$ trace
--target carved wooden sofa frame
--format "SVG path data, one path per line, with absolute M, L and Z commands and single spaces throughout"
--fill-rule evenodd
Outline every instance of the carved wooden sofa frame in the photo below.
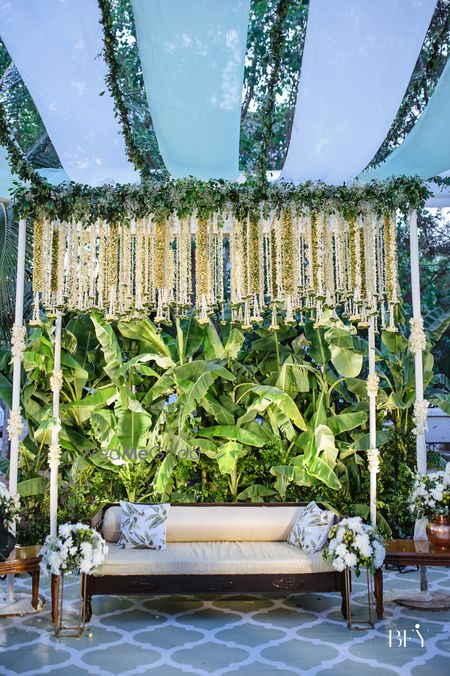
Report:
M 346 619 L 346 597 L 344 573 L 331 571 L 329 572 L 312 572 L 296 574 L 250 574 L 246 573 L 226 575 L 220 574 L 194 574 L 166 575 L 160 574 L 118 575 L 86 575 L 86 587 L 85 620 L 89 621 L 92 615 L 92 597 L 99 595 L 128 595 L 143 594 L 147 595 L 221 593 L 280 593 L 292 594 L 309 592 L 314 593 L 338 592 L 342 595 L 341 611 Z M 233 508 L 234 505 L 251 509 L 263 503 L 179 503 L 182 507 L 221 506 Z M 376 609 L 378 618 L 382 619 L 383 613 L 381 571 L 377 571 L 375 582 Z M 52 576 L 52 620 L 56 620 L 58 577 Z M 283 506 L 300 507 L 307 503 L 264 503 L 265 507 L 276 509 Z M 104 505 L 100 518 L 93 524 L 101 533 L 104 512 L 115 503 Z

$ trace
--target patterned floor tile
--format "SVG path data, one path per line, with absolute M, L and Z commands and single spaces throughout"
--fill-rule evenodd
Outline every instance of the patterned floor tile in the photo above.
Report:
M 47 643 L 40 642 L 26 648 L 20 648 L 6 651 L 2 649 L 0 656 L 0 674 L 11 673 L 19 673 L 30 672 L 34 673 L 43 667 L 61 665 L 68 662 L 71 656 L 69 652 L 59 647 L 55 647 Z
M 291 628 L 300 625 L 314 621 L 316 617 L 314 614 L 305 612 L 300 608 L 298 609 L 294 609 L 286 607 L 280 607 L 275 609 L 271 609 L 265 612 L 261 612 L 253 614 L 253 620 L 264 624 L 269 623 L 275 626 Z
M 383 668 L 379 666 L 370 666 L 370 664 L 347 660 L 346 660 L 329 668 L 315 672 L 321 676 L 393 676 L 399 672 Z
M 102 625 L 112 627 L 116 627 L 118 624 L 118 619 L 120 616 L 120 627 L 127 632 L 131 632 L 137 630 L 144 629 L 151 625 L 156 625 L 164 623 L 166 618 L 163 616 L 158 614 L 153 611 L 151 612 L 147 610 L 134 608 L 118 615 L 111 615 L 101 618 Z
M 242 624 L 232 628 L 217 632 L 216 637 L 221 640 L 227 641 L 246 646 L 255 647 L 275 641 L 284 637 L 286 633 L 278 629 L 268 628 L 248 623 L 243 628 Z
M 446 656 L 440 655 L 432 658 L 422 665 L 413 668 L 411 672 L 411 676 L 448 676 L 450 669 L 450 659 L 448 655 Z
M 298 676 L 299 672 L 298 670 L 293 671 L 287 667 L 286 668 L 279 666 L 275 668 L 273 665 L 269 665 L 261 662 L 254 662 L 244 666 L 240 669 L 235 671 L 226 671 L 226 676 L 273 676 L 274 672 L 281 674 L 284 676 Z
M 310 669 L 317 665 L 319 659 L 320 663 L 327 662 L 339 656 L 338 650 L 329 646 L 322 644 L 319 645 L 298 639 L 293 639 L 283 642 L 276 646 L 266 648 L 261 652 L 261 656 L 276 663 L 283 663 L 289 666 L 295 665 L 298 668 L 305 671 Z
M 172 658 L 175 662 L 201 669 L 207 672 L 212 673 L 220 669 L 237 666 L 237 664 L 245 660 L 249 657 L 249 652 L 240 648 L 236 648 L 221 644 L 210 642 L 195 646 L 193 650 L 185 649 L 179 650 L 172 654 Z
M 400 667 L 404 667 L 416 658 L 421 657 L 426 653 L 426 647 L 422 648 L 418 642 L 410 640 L 408 634 L 406 636 L 406 645 L 401 645 L 393 639 L 392 645 L 390 648 L 387 642 L 387 633 L 384 635 L 373 636 L 372 640 L 356 645 L 349 647 L 349 654 L 363 660 L 374 660 L 387 667 L 391 666 Z
M 193 643 L 200 641 L 204 638 L 204 634 L 200 632 L 171 625 L 170 626 L 159 628 L 149 631 L 145 631 L 134 634 L 134 640 L 145 645 L 152 646 L 156 646 L 165 650 L 180 647 L 178 646 Z
M 285 600 L 285 605 L 292 606 L 309 611 L 317 612 L 331 609 L 337 605 L 340 605 L 341 599 L 340 595 L 334 594 L 325 595 L 303 594 L 300 594 L 294 595 Z
M 118 645 L 108 647 L 105 649 L 94 649 L 90 652 L 83 655 L 82 662 L 88 666 L 100 667 L 104 671 L 110 674 L 119 675 L 140 667 L 150 666 L 160 659 L 161 654 L 155 650 L 149 648 L 145 648 L 126 642 Z
M 202 608 L 203 604 L 200 600 L 190 597 L 169 597 L 165 596 L 163 597 L 159 597 L 143 601 L 142 606 L 158 613 L 167 614 L 171 616 Z
M 178 618 L 177 622 L 184 625 L 186 624 L 194 628 L 199 628 L 209 630 L 220 628 L 228 624 L 234 623 L 241 620 L 240 615 L 234 612 L 221 611 L 210 607 L 194 613 L 189 613 Z
M 94 615 L 82 639 L 55 639 L 52 634 L 49 601 L 44 611 L 34 615 L 0 620 L 0 676 L 57 674 L 73 676 L 90 673 L 100 676 L 137 676 L 142 673 L 163 676 L 194 674 L 201 676 L 271 676 L 275 673 L 314 676 L 366 676 L 442 676 L 450 673 L 450 611 L 428 612 L 411 610 L 391 602 L 385 604 L 385 619 L 372 630 L 349 632 L 340 614 L 340 594 L 297 594 L 290 597 L 249 595 L 209 594 L 204 596 L 150 597 L 96 597 L 93 602 Z M 404 575 L 395 570 L 385 573 L 385 589 L 418 590 L 419 574 L 413 571 Z M 352 607 L 354 614 L 367 615 L 365 580 L 361 578 L 353 583 Z M 450 589 L 450 569 L 429 569 L 428 574 L 431 591 Z M 75 577 L 67 588 L 68 611 L 77 612 L 78 583 Z M 30 578 L 18 577 L 17 588 L 21 591 L 30 591 Z M 414 633 L 417 622 L 425 642 L 423 649 Z M 407 638 L 406 647 L 395 641 L 396 631 Z M 41 592 L 49 597 L 48 582 L 43 579 Z M 389 649 L 389 629 L 394 635 Z
M 30 628 L 26 630 L 16 626 L 3 627 L 0 619 L 0 650 L 20 644 L 22 645 L 33 641 L 40 636 L 39 632 Z
M 250 613 L 263 608 L 269 608 L 274 607 L 275 601 L 269 598 L 255 597 L 244 597 L 240 596 L 236 599 L 231 596 L 227 598 L 213 601 L 213 606 L 217 608 L 232 610 L 241 613 Z
M 345 623 L 341 622 L 337 622 L 321 621 L 319 627 L 316 623 L 311 627 L 302 628 L 297 631 L 297 635 L 301 638 L 310 638 L 313 640 L 318 638 L 326 643 L 349 644 L 357 637 L 359 638 L 367 636 L 368 631 L 349 631 Z

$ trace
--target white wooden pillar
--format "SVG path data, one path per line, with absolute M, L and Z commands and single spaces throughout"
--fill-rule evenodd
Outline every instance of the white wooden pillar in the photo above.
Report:
M 8 436 L 10 443 L 9 490 L 13 495 L 17 495 L 19 448 L 19 439 L 23 429 L 20 403 L 21 387 L 21 376 L 22 360 L 25 347 L 25 328 L 23 324 L 23 312 L 26 240 L 26 219 L 20 219 L 18 226 L 18 238 L 16 284 L 15 313 L 14 324 L 12 330 L 11 351 L 13 366 L 12 405 L 8 423 Z M 8 596 L 11 602 L 14 598 L 14 575 L 8 577 Z M 15 523 L 12 528 L 14 535 L 16 528 Z
M 376 526 L 376 506 L 377 484 L 377 474 L 379 471 L 379 452 L 377 447 L 376 432 L 376 407 L 379 377 L 376 375 L 375 354 L 375 317 L 372 315 L 369 322 L 368 337 L 368 351 L 369 373 L 367 383 L 367 388 L 369 400 L 369 439 L 368 464 L 370 475 L 370 518 L 372 526 Z
M 22 424 L 20 404 L 22 359 L 25 346 L 25 329 L 23 322 L 24 281 L 25 269 L 26 227 L 26 219 L 19 219 L 16 283 L 15 318 L 12 333 L 12 345 L 11 350 L 12 354 L 13 368 L 12 405 L 8 426 L 8 434 L 10 441 L 9 489 L 14 495 L 17 491 L 19 438 L 22 432 Z
M 411 322 L 410 350 L 414 353 L 415 365 L 415 393 L 414 416 L 416 436 L 416 448 L 417 468 L 420 473 L 427 474 L 427 455 L 425 438 L 428 402 L 424 401 L 423 370 L 423 350 L 425 346 L 425 336 L 423 330 L 423 321 L 421 313 L 420 279 L 419 254 L 417 224 L 417 213 L 414 209 L 410 214 L 409 224 L 410 228 L 410 259 L 413 318 Z
M 50 535 L 55 536 L 57 532 L 58 487 L 58 474 L 61 452 L 59 442 L 59 436 L 61 425 L 59 416 L 60 400 L 60 391 L 62 386 L 61 353 L 62 315 L 58 314 L 55 323 L 54 364 L 53 372 L 50 381 L 53 397 L 53 425 L 51 433 L 51 442 L 49 450 L 50 484 Z
M 427 474 L 427 456 L 425 436 L 427 425 L 427 412 L 428 402 L 424 400 L 423 371 L 423 351 L 425 347 L 425 337 L 421 312 L 420 275 L 417 221 L 417 210 L 411 210 L 409 219 L 410 239 L 410 262 L 413 317 L 410 321 L 411 325 L 411 330 L 409 342 L 409 348 L 414 353 L 415 367 L 415 392 L 414 417 L 416 440 L 416 459 L 418 473 Z M 425 529 L 426 523 L 425 519 L 416 520 L 414 539 L 426 539 Z M 421 565 L 420 572 L 420 585 L 421 591 L 428 591 L 427 567 Z

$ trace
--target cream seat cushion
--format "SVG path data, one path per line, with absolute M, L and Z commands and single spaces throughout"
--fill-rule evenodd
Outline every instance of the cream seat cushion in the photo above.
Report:
M 167 549 L 162 551 L 143 549 L 122 549 L 111 544 L 103 564 L 94 571 L 93 575 L 187 575 L 282 574 L 336 572 L 331 564 L 323 560 L 321 551 L 310 555 L 286 542 L 219 542 L 208 542 L 172 543 L 167 545 Z
M 232 504 L 228 505 L 196 505 L 190 506 L 172 505 L 167 518 L 167 543 L 213 541 L 286 541 L 293 527 L 304 510 L 306 506 L 290 505 L 275 506 L 259 505 L 252 505 L 246 506 Z M 113 543 L 118 541 L 120 533 L 120 517 L 121 511 L 119 506 L 111 506 L 105 512 L 103 519 L 103 535 L 106 541 Z

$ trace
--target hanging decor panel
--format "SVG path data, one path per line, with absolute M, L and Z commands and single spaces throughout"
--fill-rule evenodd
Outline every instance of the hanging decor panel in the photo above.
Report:
M 368 328 L 370 315 L 380 315 L 382 327 L 395 332 L 394 311 L 399 299 L 397 271 L 396 224 L 395 212 L 386 212 L 380 215 L 370 209 L 358 216 L 345 217 L 337 211 L 324 212 L 287 207 L 264 214 L 264 209 L 241 218 L 229 212 L 213 212 L 210 216 L 186 215 L 131 220 L 130 225 L 99 220 L 90 225 L 46 219 L 36 221 L 34 227 L 34 321 L 39 322 L 40 305 L 51 315 L 61 310 L 87 312 L 98 309 L 110 320 L 152 313 L 156 323 L 171 321 L 171 315 L 183 316 L 192 308 L 199 323 L 207 323 L 212 315 L 223 317 L 228 306 L 233 320 L 247 330 L 262 322 L 264 313 L 271 313 L 272 327 L 276 331 L 281 320 L 289 324 L 302 323 L 304 311 L 313 317 L 316 326 L 320 326 L 324 311 L 341 309 L 340 314 L 361 328 Z M 224 237 L 229 237 L 229 257 L 224 263 Z

